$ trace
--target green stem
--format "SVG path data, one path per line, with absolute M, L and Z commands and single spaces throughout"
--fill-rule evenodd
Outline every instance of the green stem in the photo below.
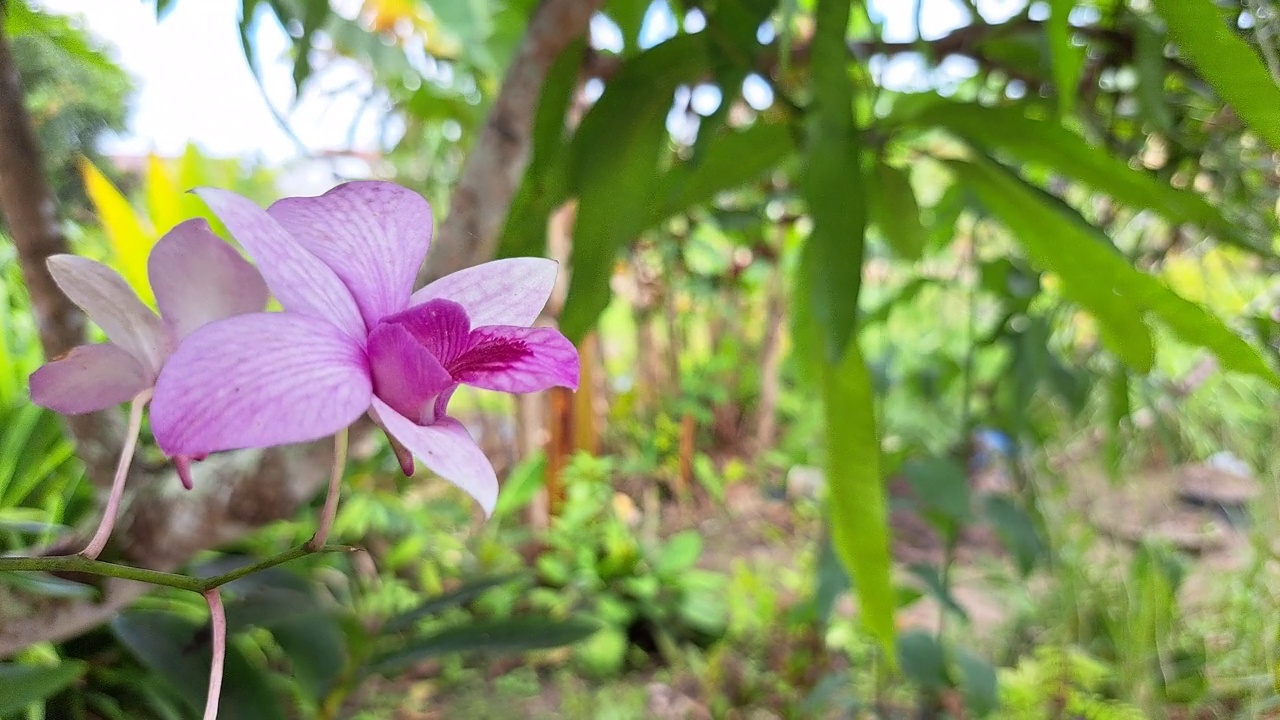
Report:
M 232 571 L 204 579 L 85 558 L 80 555 L 37 557 L 0 557 L 0 572 L 73 572 L 134 581 L 198 593 L 202 594 L 253 573 L 283 564 L 315 552 L 352 552 L 353 547 L 337 545 L 326 545 L 313 551 L 304 545 L 294 547 Z

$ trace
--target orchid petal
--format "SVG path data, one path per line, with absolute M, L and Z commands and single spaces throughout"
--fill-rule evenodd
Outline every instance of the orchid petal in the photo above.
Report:
M 450 274 L 431 283 L 413 294 L 410 305 L 418 305 L 433 299 L 444 298 L 457 302 L 463 306 L 473 326 L 500 325 L 530 326 L 547 303 L 556 281 L 558 265 L 555 261 L 543 258 L 511 258 L 488 262 Z
M 349 289 L 370 329 L 383 317 L 406 308 L 419 270 L 426 255 L 432 232 L 432 211 L 427 201 L 417 193 L 393 183 L 373 181 L 347 182 L 318 197 L 286 198 L 274 204 L 266 211 L 301 244 L 333 270 Z
M 206 219 L 198 218 L 180 223 L 158 241 L 152 250 L 148 262 L 148 274 L 163 319 L 173 332 L 176 340 L 184 338 L 200 326 L 231 316 L 262 311 L 266 306 L 269 293 L 261 274 L 232 247 L 212 232 Z
M 352 294 L 331 268 L 304 247 L 264 210 L 251 201 L 233 192 L 203 187 L 195 191 L 227 227 L 235 238 L 255 260 L 269 288 L 286 310 L 328 320 L 355 338 L 364 339 L 367 330 Z
M 446 367 L 469 348 L 471 325 L 463 306 L 449 300 L 435 299 L 383 319 L 383 323 L 402 326 Z
M 79 346 L 62 356 L 42 366 L 32 374 L 29 381 L 31 398 L 35 404 L 63 414 L 73 415 L 92 412 L 115 406 L 132 398 L 152 384 L 144 368 L 131 353 L 113 344 L 106 343 Z
M 400 325 L 383 323 L 375 328 L 368 339 L 367 350 L 375 394 L 398 412 L 417 422 L 429 422 L 435 419 L 434 404 L 437 396 L 454 384 L 453 378 L 436 357 L 432 354 L 406 329 Z
M 472 331 L 468 350 L 446 365 L 456 380 L 476 387 L 510 393 L 536 392 L 555 386 L 577 389 L 579 383 L 580 363 L 577 349 L 559 331 L 549 328 L 530 328 L 503 326 L 486 326 Z
M 169 349 L 166 331 L 159 317 L 143 304 L 119 273 L 103 264 L 83 257 L 63 254 L 50 257 L 47 262 L 50 273 L 62 291 L 98 325 L 112 342 L 133 356 L 152 380 L 159 371 Z
M 430 425 L 419 426 L 375 397 L 372 404 L 376 419 L 383 428 L 417 457 L 433 472 L 462 489 L 478 501 L 487 516 L 491 514 L 496 502 L 499 488 L 493 466 L 462 425 L 455 419 L 446 417 Z
M 169 455 L 198 456 L 223 450 L 268 447 L 314 440 L 334 433 L 355 421 L 368 407 L 373 392 L 367 362 L 360 344 L 326 321 L 288 312 L 239 315 L 207 325 L 188 336 L 169 360 L 157 382 L 151 410 L 152 429 L 158 444 Z

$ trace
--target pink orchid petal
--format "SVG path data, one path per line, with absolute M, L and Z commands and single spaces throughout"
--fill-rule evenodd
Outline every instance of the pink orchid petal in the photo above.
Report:
M 382 317 L 406 308 L 419 270 L 426 255 L 432 232 L 432 211 L 426 200 L 415 192 L 393 183 L 373 181 L 358 181 L 340 185 L 318 197 L 287 198 L 274 203 L 267 212 L 301 244 L 331 268 L 349 289 L 370 328 Z
M 555 386 L 567 387 L 576 390 L 579 383 L 580 364 L 577 348 L 557 331 L 550 328 L 532 328 L 501 326 L 478 327 L 471 332 L 469 349 L 446 366 L 457 381 L 476 387 L 510 393 L 536 392 Z
M 434 404 L 438 395 L 454 385 L 453 378 L 437 359 L 402 326 L 384 323 L 376 327 L 370 335 L 367 346 L 367 352 L 372 373 L 374 393 L 399 413 L 417 422 L 429 422 L 435 419 Z
M 493 466 L 465 429 L 456 419 L 446 417 L 428 426 L 417 425 L 375 397 L 372 406 L 379 424 L 433 472 L 462 489 L 478 501 L 487 515 L 491 514 L 496 502 L 499 488 Z
M 410 305 L 417 305 L 439 297 L 462 304 L 473 326 L 500 325 L 530 326 L 538 316 L 549 298 L 556 281 L 558 265 L 555 261 L 543 258 L 510 258 L 486 263 L 459 271 L 439 279 L 413 294 Z
M 200 328 L 185 339 L 167 363 L 156 384 L 151 413 L 152 429 L 158 444 L 169 456 L 198 456 L 223 450 L 267 447 L 314 440 L 332 434 L 349 425 L 368 409 L 373 390 L 362 346 L 329 322 L 294 313 L 254 313 L 225 319 Z
M 421 344 L 446 367 L 470 346 L 470 336 L 471 324 L 462 306 L 449 300 L 435 299 L 383 319 L 383 323 L 402 326 Z
M 148 274 L 163 319 L 173 332 L 176 340 L 180 340 L 201 326 L 227 317 L 261 311 L 266 307 L 269 292 L 261 274 L 232 247 L 212 232 L 206 220 L 199 218 L 182 222 L 161 238 L 152 250 L 148 262 Z
M 355 338 L 364 339 L 367 330 L 352 294 L 331 268 L 304 247 L 264 210 L 251 201 L 230 191 L 202 187 L 195 191 L 226 226 L 235 238 L 255 260 L 269 288 L 286 310 L 328 320 Z
M 96 323 L 113 343 L 133 356 L 152 380 L 159 371 L 170 348 L 167 333 L 159 317 L 142 303 L 136 294 L 117 272 L 103 264 L 80 256 L 63 254 L 50 257 L 47 262 L 51 275 L 64 293 Z
M 106 343 L 79 346 L 36 370 L 29 380 L 31 398 L 35 404 L 63 414 L 73 415 L 92 412 L 115 406 L 132 398 L 151 384 L 150 379 L 142 366 L 132 354 L 113 344 Z

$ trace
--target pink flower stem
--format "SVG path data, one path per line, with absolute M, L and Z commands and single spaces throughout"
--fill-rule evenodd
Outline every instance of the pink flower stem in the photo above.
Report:
M 344 474 L 348 442 L 348 429 L 344 428 L 334 435 L 334 456 L 328 488 L 316 531 L 306 545 L 307 550 L 313 552 L 317 551 L 324 547 L 335 518 L 339 499 L 341 482 Z
M 143 409 L 152 396 L 152 389 L 146 389 L 133 398 L 130 407 L 130 413 L 127 433 L 103 515 L 94 536 L 86 547 L 80 554 L 89 559 L 96 559 L 104 549 L 112 532 L 122 498 L 125 481 L 132 461 L 141 427 Z
M 223 669 L 226 652 L 226 618 L 218 587 L 202 592 L 209 608 L 212 627 L 212 652 L 210 676 L 204 720 L 216 720 L 217 716 L 223 677 Z

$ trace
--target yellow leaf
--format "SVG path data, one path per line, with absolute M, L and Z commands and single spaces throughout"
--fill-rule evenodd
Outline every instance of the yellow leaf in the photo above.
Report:
M 161 159 L 153 153 L 149 157 L 145 185 L 145 193 L 152 224 L 157 235 L 162 235 L 190 216 L 183 213 L 182 193 Z
M 148 255 L 156 239 L 152 233 L 146 231 L 127 199 L 102 172 L 87 159 L 81 158 L 81 170 L 87 193 L 97 213 L 109 240 L 115 267 L 144 302 L 154 307 L 154 300 L 146 273 Z

